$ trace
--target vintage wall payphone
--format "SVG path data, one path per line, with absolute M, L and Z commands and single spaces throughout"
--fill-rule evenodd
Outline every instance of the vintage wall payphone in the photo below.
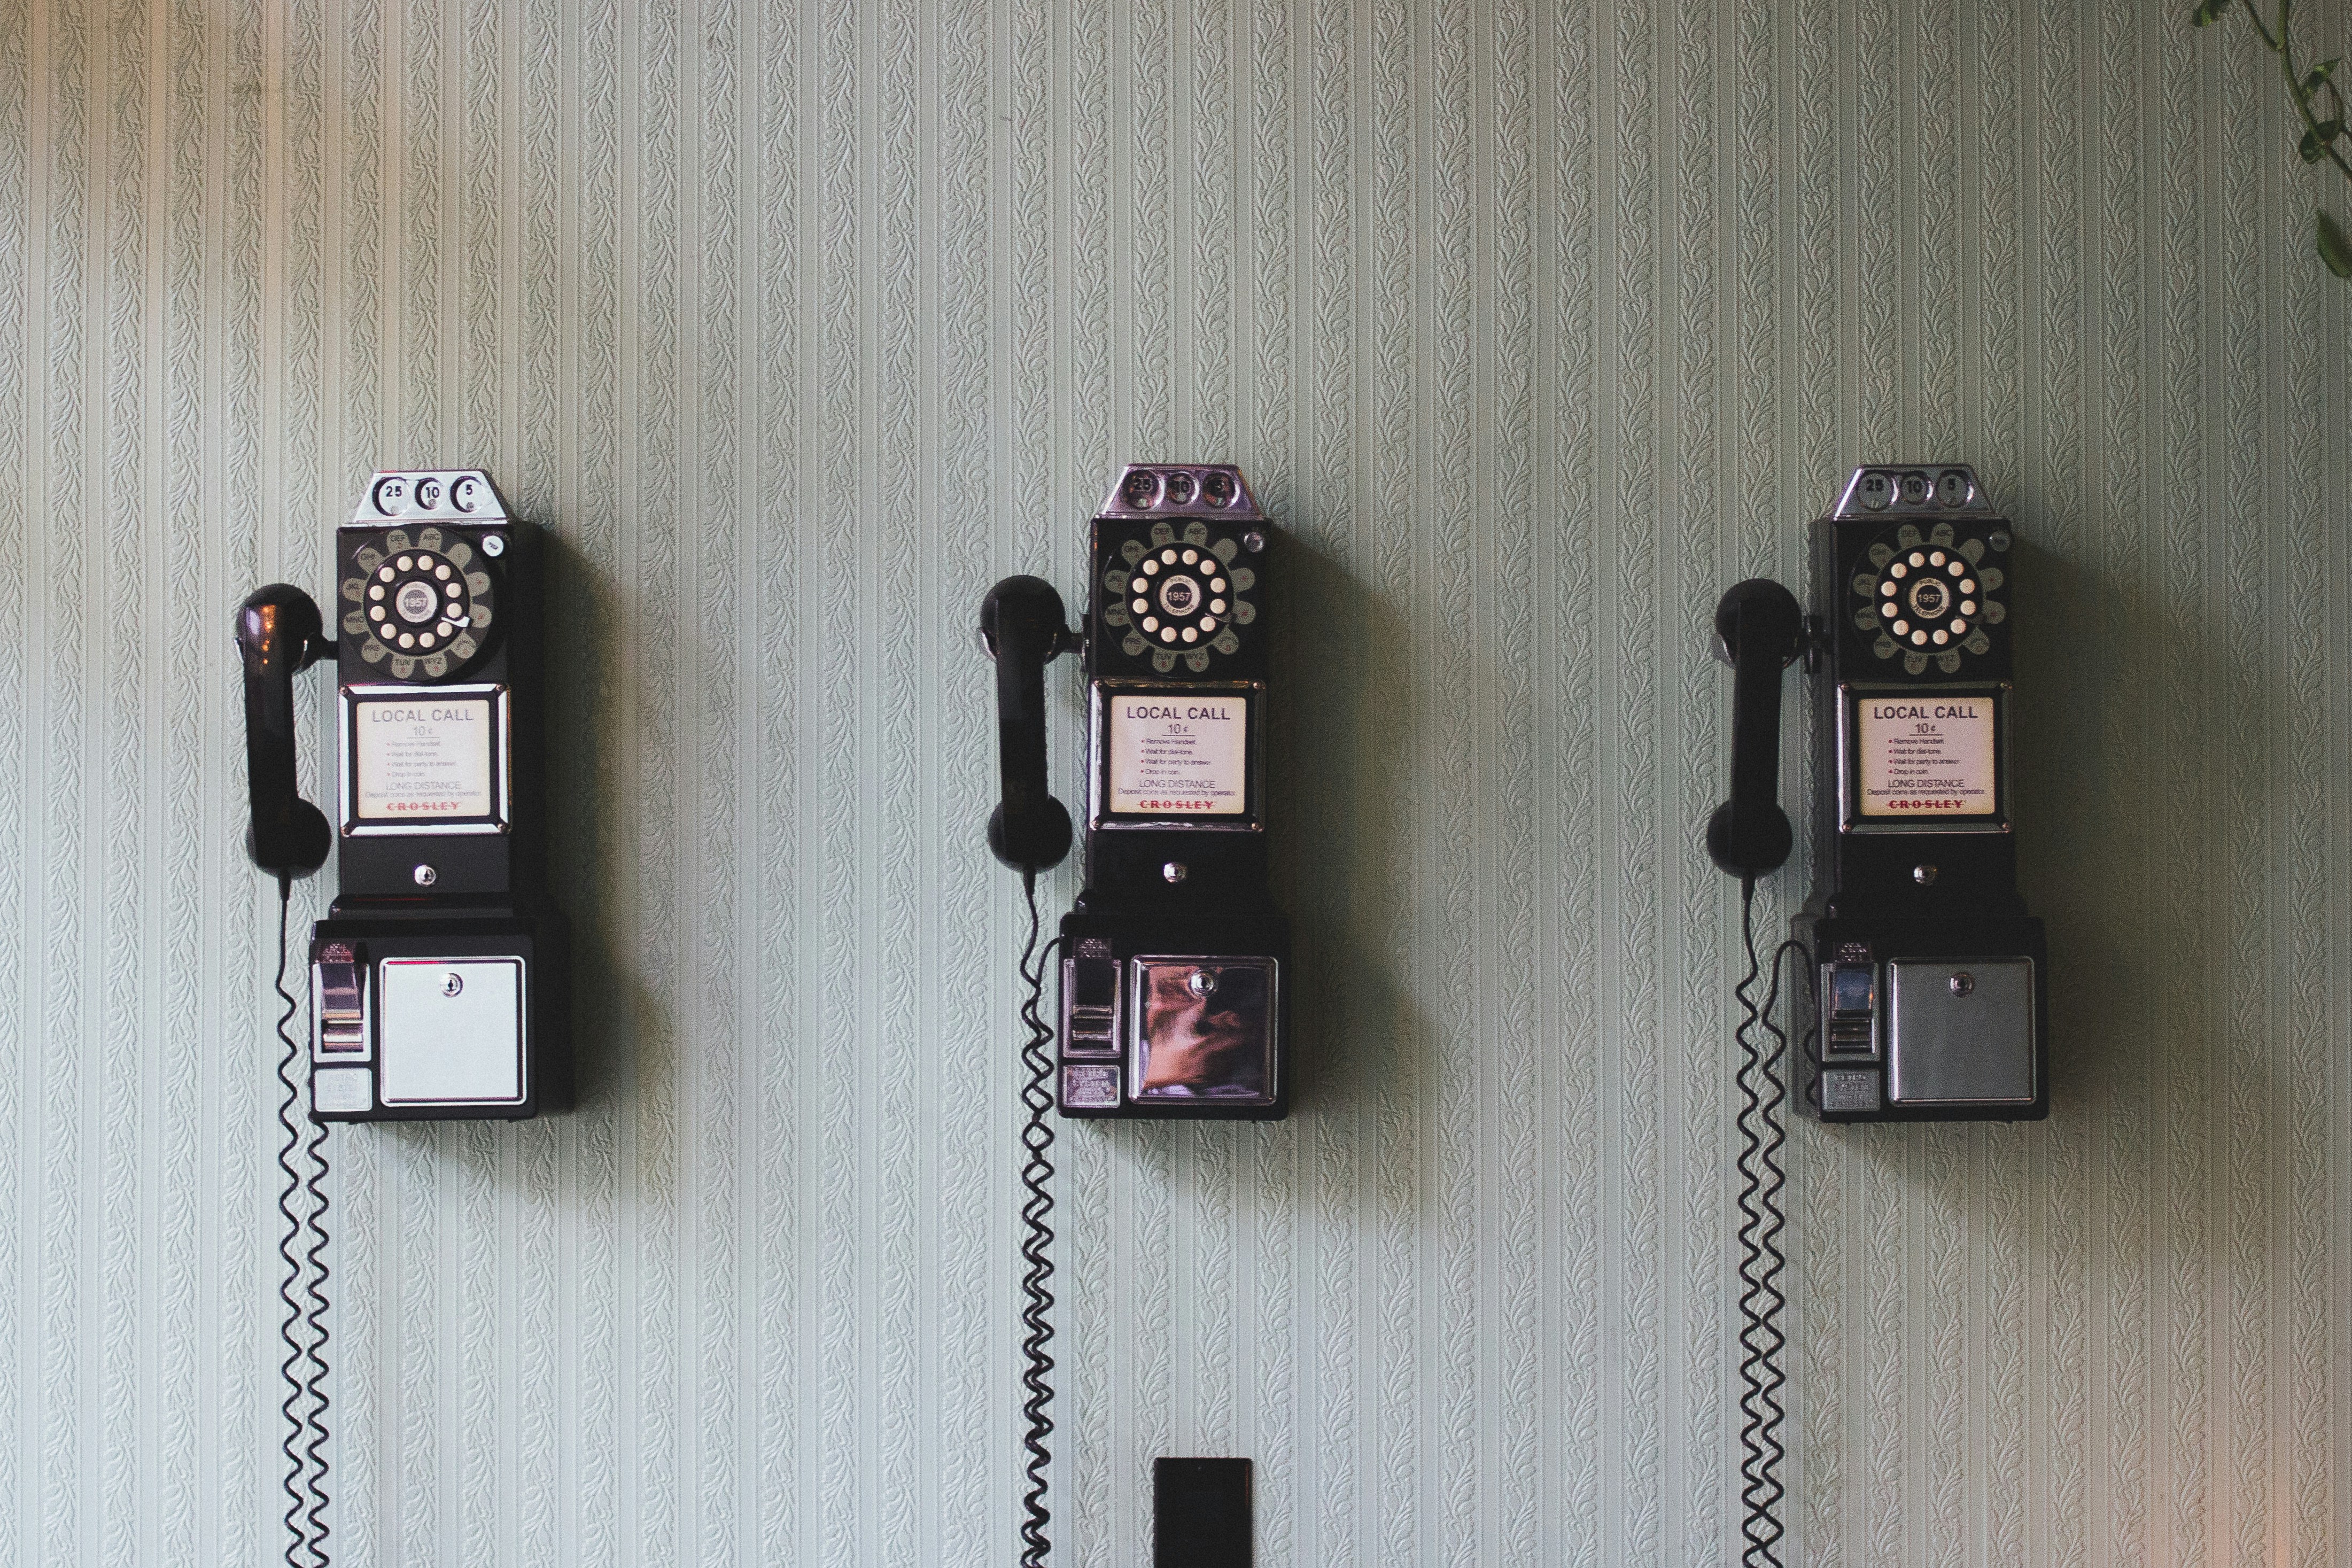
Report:
M 326 640 L 316 605 L 298 588 L 274 584 L 251 595 L 236 614 L 236 639 L 244 668 L 253 858 L 280 878 L 305 876 L 336 853 L 338 894 L 310 941 L 310 1114 L 328 1121 L 530 1116 L 567 1103 L 565 931 L 545 891 L 539 541 L 534 527 L 513 517 L 485 472 L 381 472 L 336 538 L 336 640 Z M 338 751 L 332 823 L 296 791 L 294 675 L 330 652 L 336 662 Z

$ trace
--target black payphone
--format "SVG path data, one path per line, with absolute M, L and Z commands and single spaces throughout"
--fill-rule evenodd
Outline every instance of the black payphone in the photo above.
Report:
M 1716 610 L 1717 655 L 1735 668 L 1731 795 L 1706 828 L 1709 858 L 1740 881 L 1747 970 L 1739 984 L 1740 1192 L 1743 1565 L 1778 1568 L 1784 1290 L 1781 1053 L 1790 1040 L 1773 1019 L 1783 959 L 1795 954 L 1806 979 L 1796 989 L 1796 1100 L 1807 1115 L 1830 1122 L 2043 1119 L 2050 1109 L 2045 940 L 2017 890 L 2011 761 L 2013 666 L 2010 602 L 2015 536 L 1966 466 L 1860 468 L 1811 531 L 1811 614 L 1779 582 L 1752 578 L 1727 590 Z M 1752 926 L 1756 880 L 1785 863 L 1795 836 L 1777 800 L 1781 682 L 1786 667 L 1801 661 L 1813 680 L 1819 794 L 1811 815 L 1815 887 L 1767 964 Z
M 381 472 L 336 540 L 338 639 L 327 641 L 316 605 L 299 588 L 275 584 L 252 594 L 238 610 L 236 635 L 245 675 L 252 858 L 280 879 L 306 876 L 336 851 L 338 895 L 310 940 L 310 1114 L 321 1121 L 525 1117 L 568 1102 L 563 1046 L 566 942 L 544 886 L 538 536 L 512 514 L 485 472 Z M 293 676 L 329 652 L 336 660 L 338 752 L 333 823 L 297 794 Z
M 535 528 L 514 517 L 486 472 L 379 472 L 335 542 L 337 632 L 331 639 L 315 602 L 299 588 L 278 583 L 255 591 L 237 609 L 234 632 L 244 677 L 249 805 L 248 855 L 279 884 L 278 968 L 284 1238 L 288 1564 L 322 1568 L 327 1557 L 326 1122 L 528 1117 L 568 1104 L 566 927 L 545 892 L 542 802 L 540 542 Z M 298 793 L 296 675 L 331 655 L 337 672 L 333 820 Z M 320 868 L 332 851 L 338 859 L 338 894 L 308 943 L 310 1021 L 306 1045 L 288 1031 L 300 1003 L 286 984 L 286 918 L 292 882 Z M 296 1115 L 305 1097 L 310 1128 L 306 1139 Z
M 1810 984 L 1798 989 L 1797 1102 L 1807 1114 L 1830 1121 L 2042 1119 L 2049 1110 L 2045 936 L 2017 892 L 2011 752 L 2013 669 L 2009 610 L 2014 535 L 1966 467 L 1860 468 L 1813 532 L 1811 616 L 1778 583 L 1758 578 L 1731 588 L 1716 613 L 1719 654 L 1736 668 L 1732 795 L 1709 822 L 1706 844 L 1718 867 L 1749 883 L 1784 861 L 1793 837 L 1776 799 L 1780 669 L 1801 658 L 1812 673 L 1822 791 L 1813 806 L 1816 886 L 1792 926 L 1813 967 Z
M 980 636 L 997 665 L 1003 798 L 989 824 L 990 846 L 1004 863 L 1031 875 L 1059 862 L 1071 842 L 1068 815 L 1046 789 L 1043 666 L 1075 641 L 1087 678 L 1083 891 L 1061 924 L 1061 990 L 1055 1080 L 1057 1106 L 1065 1116 L 1277 1120 L 1286 1112 L 1286 1037 L 1288 924 L 1268 894 L 1264 761 L 1268 658 L 1263 609 L 1271 528 L 1235 468 L 1153 464 L 1125 468 L 1090 526 L 1090 596 L 1083 633 L 1073 639 L 1054 588 L 1033 576 L 1005 579 L 982 602 Z

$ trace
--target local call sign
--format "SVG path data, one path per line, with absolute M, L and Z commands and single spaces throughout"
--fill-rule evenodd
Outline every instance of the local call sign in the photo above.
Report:
M 1937 816 L 1990 816 L 1998 814 L 1994 699 L 1980 695 L 1924 700 L 1911 697 L 1865 698 L 1857 700 L 1860 814 L 1865 817 Z
M 1245 813 L 1248 700 L 1235 694 L 1114 695 L 1109 700 L 1109 808 L 1113 813 L 1157 816 L 1238 816 Z

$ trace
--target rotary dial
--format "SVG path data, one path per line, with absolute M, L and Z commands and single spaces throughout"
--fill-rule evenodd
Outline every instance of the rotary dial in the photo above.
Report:
M 361 658 L 370 665 L 383 665 L 394 679 L 442 679 L 467 665 L 478 654 L 495 613 L 493 580 L 477 561 L 472 545 L 429 526 L 415 531 L 396 528 L 371 539 L 353 552 L 341 591 L 347 606 L 341 620 L 342 632 L 358 639 Z
M 1192 521 L 1180 531 L 1167 522 L 1153 524 L 1150 540 L 1130 539 L 1120 547 L 1120 563 L 1107 568 L 1103 579 L 1105 625 L 1124 629 L 1120 649 L 1131 658 L 1149 655 L 1156 672 L 1172 673 L 1180 658 L 1192 674 L 1207 671 L 1215 655 L 1232 655 L 1242 646 L 1235 627 L 1253 624 L 1256 609 L 1248 595 L 1257 581 L 1250 566 L 1235 563 L 1243 547 L 1233 536 L 1213 537 L 1205 524 Z
M 1924 674 L 1931 659 L 1943 674 L 1958 674 L 1965 655 L 1984 655 L 1991 646 L 1986 628 L 2005 619 L 2005 606 L 1998 595 L 2006 577 L 1996 561 L 2009 547 L 2010 536 L 2000 528 L 1959 539 L 1949 523 L 1937 523 L 1927 531 L 1907 523 L 1870 546 L 1866 554 L 1872 569 L 1856 574 L 1852 587 L 1862 604 L 1853 614 L 1858 629 L 1878 633 L 1872 650 L 1879 659 L 1902 658 L 1906 674 Z

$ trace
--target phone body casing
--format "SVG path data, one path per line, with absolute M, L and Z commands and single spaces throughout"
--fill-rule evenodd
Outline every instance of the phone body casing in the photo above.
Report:
M 2013 752 L 2013 531 L 1964 465 L 1869 466 L 1853 473 L 1831 512 L 1812 524 L 1811 587 L 1821 668 L 1811 677 L 1819 778 L 1811 822 L 1816 884 L 1791 925 L 1814 959 L 1809 984 L 1799 987 L 1797 1103 L 1808 1115 L 1832 1122 L 2044 1119 L 2050 1107 L 2046 937 L 2017 890 Z
M 1087 684 L 1087 784 L 1082 825 L 1084 890 L 1063 922 L 1056 1104 L 1066 1117 L 1274 1120 L 1287 1114 L 1290 927 L 1269 893 L 1265 762 L 1269 658 L 1264 608 L 1276 534 L 1238 471 L 1229 466 L 1141 464 L 1122 468 L 1089 530 L 1089 591 L 1082 646 Z
M 568 1105 L 568 931 L 545 887 L 541 542 L 536 527 L 514 516 L 486 472 L 380 472 L 336 540 L 337 768 L 332 812 L 339 891 L 310 940 L 312 1114 L 320 1121 L 520 1119 Z

